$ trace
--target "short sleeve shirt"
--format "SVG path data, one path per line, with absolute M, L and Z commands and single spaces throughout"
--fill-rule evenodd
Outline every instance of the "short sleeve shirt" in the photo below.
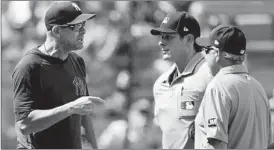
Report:
M 84 61 L 81 57 L 74 53 L 69 54 L 66 60 L 61 60 L 57 58 L 45 55 L 36 48 L 29 51 L 18 63 L 12 75 L 13 85 L 14 107 L 16 121 L 22 120 L 33 110 L 38 109 L 42 110 L 51 109 L 65 104 L 85 95 L 89 95 L 85 78 L 86 74 Z M 17 129 L 18 138 L 18 142 L 25 147 L 48 149 L 54 148 L 72 148 L 74 149 L 81 148 L 81 138 L 80 134 L 81 120 L 81 115 L 72 115 L 42 131 L 30 134 L 29 136 L 23 136 Z
M 174 73 L 179 72 L 175 63 L 167 72 L 166 72 L 159 77 L 156 81 L 154 85 L 154 95 L 155 105 L 154 114 L 157 121 L 162 131 L 162 147 L 165 149 L 171 149 L 194 148 L 194 141 L 190 138 L 189 133 L 190 128 L 194 120 L 196 115 L 205 90 L 208 83 L 211 80 L 212 76 L 208 67 L 201 53 L 196 53 L 192 59 L 190 60 L 185 69 L 177 78 L 173 79 Z
M 267 148 L 268 143 L 271 141 L 271 126 L 269 102 L 268 101 L 267 96 L 259 82 L 248 74 L 246 67 L 243 65 L 235 65 L 223 68 L 219 72 L 209 84 L 207 88 L 196 118 L 195 121 L 195 149 L 203 149 L 203 144 L 207 143 L 209 137 L 210 138 L 217 139 L 226 143 L 229 149 L 240 149 Z

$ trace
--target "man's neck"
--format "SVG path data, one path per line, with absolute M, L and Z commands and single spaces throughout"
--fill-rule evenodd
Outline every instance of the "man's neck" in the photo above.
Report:
M 181 74 L 184 70 L 188 62 L 189 61 L 184 60 L 183 61 L 176 63 L 178 71 L 179 71 L 179 74 Z
M 66 50 L 60 46 L 59 47 L 56 43 L 55 45 L 55 42 L 46 41 L 40 48 L 41 51 L 47 55 L 58 58 L 62 60 L 64 60 L 68 57 L 69 51 Z
M 183 59 L 179 60 L 181 61 L 176 62 L 176 64 L 180 73 L 181 74 L 185 69 L 187 65 L 192 58 L 196 53 L 196 51 L 195 53 L 193 49 L 193 53 L 189 53 L 189 54 L 183 57 Z

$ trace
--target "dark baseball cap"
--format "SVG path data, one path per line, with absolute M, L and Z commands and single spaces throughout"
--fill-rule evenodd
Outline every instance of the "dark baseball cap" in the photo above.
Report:
M 52 5 L 46 13 L 45 18 L 45 23 L 47 30 L 51 30 L 52 26 L 57 25 L 71 25 L 80 23 L 89 19 L 91 19 L 95 17 L 97 15 L 93 14 L 83 14 L 81 10 L 78 5 L 69 1 L 65 1 L 67 2 L 57 2 Z
M 160 27 L 158 28 L 152 29 L 151 32 L 152 35 L 161 35 L 159 34 L 164 33 L 171 34 L 178 33 L 182 36 L 186 35 L 187 34 L 193 34 L 193 35 L 195 38 L 200 36 L 200 26 L 197 20 L 192 16 L 188 13 L 183 11 L 184 12 L 174 12 L 167 14 L 167 15 L 162 22 Z
M 246 50 L 246 39 L 244 33 L 238 27 L 231 25 L 220 25 L 218 26 L 212 30 L 209 37 L 200 37 L 196 39 L 196 43 L 201 46 L 214 46 L 221 49 L 221 50 L 231 54 L 237 55 L 241 55 L 245 54 Z

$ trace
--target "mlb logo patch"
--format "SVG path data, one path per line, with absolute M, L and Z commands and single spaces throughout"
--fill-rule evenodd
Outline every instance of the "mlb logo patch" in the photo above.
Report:
M 181 103 L 181 109 L 185 109 L 189 110 L 194 109 L 194 101 L 184 101 L 182 102 Z
M 208 127 L 216 127 L 217 125 L 217 123 L 216 118 L 210 118 L 212 119 L 208 119 Z

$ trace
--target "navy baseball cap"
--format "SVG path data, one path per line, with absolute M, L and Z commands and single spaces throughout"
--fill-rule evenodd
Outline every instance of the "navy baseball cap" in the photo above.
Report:
M 166 16 L 162 22 L 160 27 L 158 28 L 153 29 L 150 31 L 152 35 L 159 35 L 162 33 L 172 34 L 177 33 L 181 35 L 182 36 L 189 34 L 193 34 L 193 35 L 195 38 L 200 37 L 200 26 L 197 20 L 192 16 L 188 13 L 183 11 L 184 12 L 174 12 L 170 13 Z
M 89 19 L 91 19 L 95 17 L 97 15 L 93 14 L 83 14 L 81 10 L 78 5 L 69 1 L 64 1 L 66 2 L 57 2 L 52 5 L 46 13 L 45 18 L 45 23 L 47 30 L 51 30 L 52 26 L 57 25 L 71 25 L 80 23 Z
M 221 49 L 221 50 L 231 54 L 237 55 L 241 55 L 245 54 L 246 50 L 246 39 L 244 33 L 238 27 L 231 25 L 220 25 L 218 26 L 212 30 L 209 37 L 200 37 L 196 39 L 196 43 L 201 46 L 214 46 Z

